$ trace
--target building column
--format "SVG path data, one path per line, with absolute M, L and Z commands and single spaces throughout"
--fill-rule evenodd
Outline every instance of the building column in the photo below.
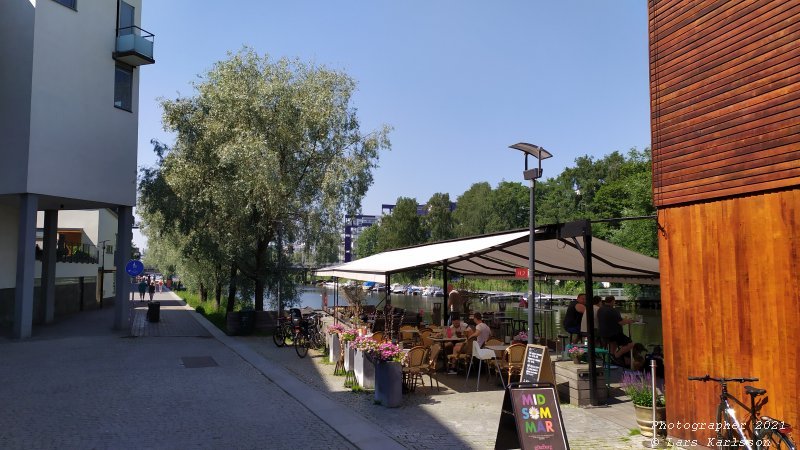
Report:
M 132 206 L 118 206 L 118 226 L 115 258 L 114 263 L 116 268 L 115 275 L 116 288 L 114 309 L 114 330 L 122 330 L 129 327 L 129 294 L 130 284 L 129 277 L 125 270 L 126 265 L 130 258 L 131 254 L 132 226 Z
M 43 254 L 42 261 L 41 286 L 41 295 L 43 300 L 45 317 L 45 323 L 51 323 L 54 321 L 55 307 L 55 290 L 57 242 L 57 234 L 58 210 L 46 210 L 44 216 Z
M 36 219 L 38 204 L 38 198 L 36 194 L 20 194 L 20 200 L 17 251 L 15 297 L 14 320 L 12 334 L 13 338 L 20 339 L 30 338 L 32 333 L 35 269 Z

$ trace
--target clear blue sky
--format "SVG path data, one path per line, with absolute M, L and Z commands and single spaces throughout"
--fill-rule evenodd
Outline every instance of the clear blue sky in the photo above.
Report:
M 506 147 L 520 141 L 541 145 L 555 156 L 543 163 L 545 177 L 555 176 L 582 154 L 596 156 L 650 146 L 646 2 L 613 0 L 480 2 L 476 1 L 293 1 L 235 0 L 221 2 L 143 0 L 141 27 L 155 34 L 155 65 L 145 66 L 140 71 L 139 166 L 155 163 L 150 138 L 172 143 L 172 137 L 162 130 L 157 98 L 194 95 L 190 83 L 230 52 L 246 45 L 275 57 L 294 57 L 347 72 L 359 85 L 352 104 L 357 108 L 363 131 L 374 130 L 384 123 L 393 126 L 391 151 L 382 153 L 374 182 L 363 202 L 363 214 L 380 214 L 381 203 L 394 203 L 398 196 L 413 197 L 423 204 L 435 192 L 449 192 L 453 201 L 475 182 L 488 181 L 494 188 L 501 180 L 522 181 L 523 155 Z

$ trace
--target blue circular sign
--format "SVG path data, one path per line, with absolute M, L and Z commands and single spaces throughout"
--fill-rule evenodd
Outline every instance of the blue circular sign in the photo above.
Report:
M 142 262 L 138 260 L 130 260 L 126 265 L 125 269 L 127 273 L 131 276 L 137 276 L 141 274 L 144 270 L 144 266 Z

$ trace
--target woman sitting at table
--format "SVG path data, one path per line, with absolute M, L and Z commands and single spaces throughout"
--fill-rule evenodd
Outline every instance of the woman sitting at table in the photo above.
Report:
M 460 318 L 454 318 L 451 326 L 447 327 L 444 332 L 443 337 L 466 337 L 469 328 L 468 328 L 467 324 L 461 321 Z M 449 354 L 454 353 L 454 346 L 453 342 L 445 342 L 444 347 L 444 354 Z

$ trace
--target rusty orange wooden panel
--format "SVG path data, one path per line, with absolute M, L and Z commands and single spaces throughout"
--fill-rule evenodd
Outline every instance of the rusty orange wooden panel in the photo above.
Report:
M 669 422 L 709 423 L 714 421 L 718 390 L 716 385 L 687 381 L 689 376 L 706 374 L 731 377 L 750 376 L 760 378 L 753 385 L 767 389 L 769 400 L 761 412 L 794 424 L 800 423 L 800 345 L 800 257 L 800 189 L 788 189 L 769 193 L 661 209 L 658 220 L 666 232 L 659 237 L 664 339 L 668 417 Z M 707 431 L 673 430 L 670 435 L 687 439 L 705 440 L 714 434 Z M 742 389 L 737 386 L 731 392 L 741 397 Z

